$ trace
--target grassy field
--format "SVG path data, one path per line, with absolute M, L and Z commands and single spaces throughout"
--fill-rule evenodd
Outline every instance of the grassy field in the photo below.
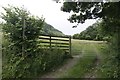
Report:
M 89 51 L 90 46 L 88 45 L 91 44 L 98 45 L 102 43 L 106 43 L 102 41 L 97 41 L 83 40 L 78 40 L 72 39 L 72 55 L 76 55 L 81 54 L 84 47 L 86 48 L 87 47 L 86 51 L 87 49 Z

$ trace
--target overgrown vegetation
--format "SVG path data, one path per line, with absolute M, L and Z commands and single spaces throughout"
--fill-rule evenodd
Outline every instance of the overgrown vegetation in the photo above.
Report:
M 10 7 L 6 7 L 2 8 L 6 11 L 6 14 L 2 14 L 2 19 L 6 20 L 4 21 L 6 22 L 2 24 L 3 30 L 3 40 L 2 44 L 3 52 L 2 50 L 3 58 L 3 73 L 2 77 L 5 79 L 12 78 L 30 78 L 37 77 L 48 71 L 52 70 L 54 67 L 60 65 L 64 60 L 66 56 L 65 57 L 65 52 L 56 48 L 57 49 L 42 49 L 36 44 L 39 44 L 38 40 L 42 30 L 44 22 L 44 20 L 43 18 L 39 18 L 32 15 L 26 10 L 23 8 L 21 8 L 9 6 Z
M 100 45 L 96 45 L 96 48 L 98 48 L 100 52 L 101 56 L 101 61 L 99 67 L 98 65 L 97 73 L 99 78 L 118 78 L 117 72 L 118 70 L 118 66 L 114 63 L 117 61 L 114 60 L 116 52 L 115 54 L 113 51 L 113 49 L 112 51 L 108 44 L 102 44 Z

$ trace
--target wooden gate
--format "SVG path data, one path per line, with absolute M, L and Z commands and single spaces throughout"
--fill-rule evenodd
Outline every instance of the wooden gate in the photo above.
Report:
M 40 34 L 39 39 L 40 44 L 39 45 L 43 48 L 48 48 L 52 49 L 57 47 L 58 49 L 62 49 L 66 51 L 67 53 L 68 51 L 70 55 L 71 53 L 71 36 L 57 36 L 45 35 L 41 35 Z

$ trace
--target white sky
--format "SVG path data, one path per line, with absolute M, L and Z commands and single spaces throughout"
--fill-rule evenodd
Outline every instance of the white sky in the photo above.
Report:
M 83 24 L 78 24 L 80 25 L 76 28 L 72 28 L 73 25 L 77 25 L 75 24 L 73 24 L 68 21 L 67 18 L 69 18 L 70 14 L 68 13 L 62 12 L 60 9 L 62 5 L 62 4 L 54 2 L 51 0 L 0 0 L 0 13 L 3 12 L 3 11 L 2 7 L 8 6 L 9 3 L 10 5 L 19 7 L 24 6 L 29 12 L 30 10 L 30 13 L 36 16 L 37 16 L 41 17 L 43 14 L 44 19 L 45 17 L 45 22 L 46 22 L 51 25 L 57 29 L 61 31 L 65 34 L 68 35 L 72 35 L 76 33 L 79 33 L 84 30 L 89 26 L 96 22 L 96 20 L 88 20 Z

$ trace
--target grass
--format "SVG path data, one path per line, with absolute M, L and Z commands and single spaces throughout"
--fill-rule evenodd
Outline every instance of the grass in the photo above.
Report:
M 101 54 L 100 49 L 103 49 L 105 44 L 104 42 L 100 41 L 95 41 L 81 40 L 72 40 L 72 54 L 74 55 L 81 54 L 83 55 L 78 61 L 76 65 L 75 65 L 64 74 L 60 77 L 67 79 L 65 78 L 84 78 L 86 74 L 92 71 L 92 68 L 96 59 L 96 54 L 100 54 L 100 52 Z
M 68 71 L 67 74 L 64 74 L 63 78 L 82 78 L 85 74 L 86 73 L 90 71 L 88 70 L 92 67 L 93 63 L 94 59 L 95 61 L 95 55 L 93 54 L 87 54 L 83 55 L 83 57 L 81 59 L 80 58 L 76 65 L 72 66 L 74 67 Z
M 72 55 L 77 55 L 82 53 L 83 48 L 84 44 L 87 48 L 88 45 L 88 47 L 85 51 L 87 50 L 90 51 L 88 50 L 90 46 L 89 45 L 89 44 L 93 44 L 96 45 L 97 43 L 97 45 L 101 43 L 103 43 L 103 41 L 94 41 L 86 40 L 82 40 L 72 39 Z
M 85 41 L 72 39 L 72 46 L 71 44 L 72 49 L 71 52 L 72 50 L 72 55 L 77 55 L 82 53 L 82 51 L 84 44 Z
M 72 52 L 73 55 L 80 54 L 84 53 L 84 55 L 73 68 L 68 71 L 68 72 L 64 77 L 70 78 L 71 77 L 76 78 L 80 77 L 79 78 L 83 77 L 84 74 L 86 74 L 86 72 L 90 72 L 86 70 L 92 69 L 90 68 L 92 67 L 86 64 L 88 64 L 92 65 L 92 63 L 94 59 L 95 58 L 94 53 L 98 53 L 101 58 L 100 63 L 97 67 L 96 70 L 97 72 L 96 73 L 98 78 L 117 78 L 117 69 L 118 69 L 117 65 L 114 65 L 115 61 L 113 61 L 113 57 L 114 58 L 116 53 L 114 53 L 109 47 L 107 43 L 106 45 L 106 42 L 99 41 L 95 41 L 81 40 L 72 40 L 72 50 L 73 54 Z M 92 48 L 96 48 L 97 51 L 96 51 Z M 83 66 L 84 65 L 86 66 Z

